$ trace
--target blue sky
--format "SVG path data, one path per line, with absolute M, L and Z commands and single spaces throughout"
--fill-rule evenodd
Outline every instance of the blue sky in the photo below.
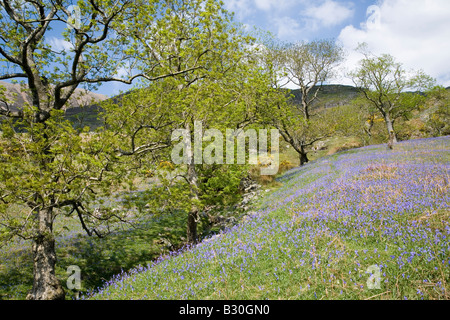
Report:
M 291 42 L 321 39 L 334 39 L 345 48 L 347 56 L 346 61 L 342 64 L 337 77 L 329 82 L 352 85 L 351 79 L 345 75 L 355 68 L 362 56 L 354 50 L 359 43 L 366 42 L 373 53 L 378 54 L 387 53 L 392 55 L 408 69 L 422 70 L 436 79 L 439 84 L 450 87 L 450 0 L 296 0 L 223 0 L 226 9 L 235 13 L 235 20 L 251 28 L 253 26 L 270 31 L 281 40 Z M 102 85 L 96 92 L 111 96 L 117 95 L 121 91 L 129 90 L 130 86 L 116 82 Z M 56 50 L 70 49 L 70 44 L 64 41 L 55 31 L 46 38 Z
M 374 54 L 388 53 L 392 55 L 408 70 L 422 70 L 436 79 L 439 85 L 450 86 L 450 0 L 309 0 L 224 0 L 225 8 L 235 13 L 235 20 L 244 24 L 250 28 L 254 26 L 271 32 L 281 40 L 292 42 L 319 39 L 334 39 L 345 48 L 347 59 L 341 66 L 337 77 L 329 82 L 352 85 L 352 81 L 346 74 L 355 68 L 362 56 L 354 50 L 359 42 L 366 42 Z M 119 84 L 108 84 L 101 87 L 100 92 L 109 95 L 114 94 L 127 87 Z
M 366 42 L 370 50 L 375 54 L 387 53 L 392 55 L 408 70 L 422 70 L 436 79 L 439 84 L 450 87 L 450 1 L 442 0 L 309 0 L 224 0 L 225 5 L 228 10 L 235 12 L 235 19 L 249 27 L 254 26 L 270 31 L 281 40 L 292 42 L 334 38 L 347 51 L 347 58 L 341 67 L 338 77 L 330 82 L 346 84 L 352 84 L 346 73 L 354 69 L 362 56 L 354 50 L 359 43 Z
M 230 11 L 234 12 L 236 20 L 250 26 L 256 26 L 270 31 L 282 40 L 289 41 L 313 40 L 319 38 L 337 38 L 342 28 L 349 24 L 357 25 L 361 22 L 365 20 L 367 7 L 374 2 L 369 0 L 361 1 L 315 1 L 293 0 L 224 0 L 226 8 Z

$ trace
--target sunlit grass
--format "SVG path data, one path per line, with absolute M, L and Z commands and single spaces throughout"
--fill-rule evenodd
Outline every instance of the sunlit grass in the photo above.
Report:
M 449 240 L 450 230 L 448 215 L 449 202 L 448 183 L 449 165 L 447 161 L 450 139 L 449 137 L 400 143 L 392 153 L 383 146 L 373 146 L 321 159 L 302 168 L 293 169 L 285 174 L 283 187 L 260 200 L 258 211 L 239 225 L 194 247 L 173 252 L 173 256 L 110 279 L 90 297 L 96 299 L 449 299 L 450 280 Z
M 245 218 L 238 226 L 209 238 L 193 248 L 182 248 L 169 254 L 169 248 L 158 241 L 165 238 L 177 248 L 182 244 L 181 238 L 185 233 L 185 214 L 163 216 L 142 221 L 138 230 L 125 229 L 104 239 L 89 238 L 83 235 L 77 220 L 61 216 L 56 223 L 58 265 L 56 274 L 64 286 L 67 279 L 66 269 L 70 265 L 78 265 L 82 272 L 82 295 L 93 291 L 95 299 L 420 299 L 449 299 L 449 191 L 449 137 L 400 143 L 393 152 L 382 146 L 373 146 L 342 152 L 322 158 L 303 167 L 290 169 L 278 181 L 282 187 L 263 194 L 253 215 Z M 17 241 L 2 248 L 0 259 L 1 299 L 22 299 L 31 288 L 32 274 L 32 259 L 29 241 Z M 370 288 L 371 272 L 379 272 L 381 288 Z M 75 293 L 67 289 L 70 298 Z

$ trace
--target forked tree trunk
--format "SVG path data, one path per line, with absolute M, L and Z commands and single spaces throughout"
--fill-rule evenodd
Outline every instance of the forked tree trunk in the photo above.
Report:
M 305 163 L 309 162 L 309 160 L 307 156 L 307 153 L 304 146 L 303 145 L 300 147 L 299 156 L 300 162 L 300 166 L 304 165 Z
M 37 233 L 32 247 L 33 255 L 33 286 L 31 291 L 26 298 L 29 300 L 57 300 L 65 298 L 65 293 L 63 288 L 55 274 L 56 257 L 55 246 L 55 241 L 52 230 L 52 209 L 45 209 L 37 212 L 39 224 Z
M 386 127 L 391 141 L 392 138 L 392 143 L 397 143 L 397 139 L 395 131 L 394 132 L 393 122 L 388 114 L 385 114 L 384 118 L 386 125 Z

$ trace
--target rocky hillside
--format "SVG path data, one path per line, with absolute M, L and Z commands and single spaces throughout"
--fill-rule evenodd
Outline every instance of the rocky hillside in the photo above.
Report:
M 16 110 L 22 107 L 25 102 L 31 103 L 31 99 L 30 95 L 27 91 L 25 87 L 25 91 L 20 84 L 14 84 L 4 81 L 0 81 L 0 86 L 4 86 L 6 89 L 6 98 L 14 102 L 11 106 L 11 110 Z M 71 99 L 69 104 L 68 109 L 73 108 L 78 108 L 91 105 L 95 102 L 103 101 L 103 100 L 107 99 L 107 96 L 82 89 L 76 89 L 75 93 Z

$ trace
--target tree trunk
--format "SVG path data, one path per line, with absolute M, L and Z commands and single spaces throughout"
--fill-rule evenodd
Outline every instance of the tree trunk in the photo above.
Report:
M 37 212 L 39 224 L 37 235 L 34 239 L 34 242 L 32 247 L 33 255 L 33 287 L 31 291 L 27 296 L 27 300 L 57 300 L 65 298 L 65 293 L 63 288 L 55 274 L 56 257 L 55 246 L 55 241 L 52 230 L 53 219 L 52 218 L 52 209 L 45 209 Z
M 192 159 L 192 163 L 189 163 L 188 168 L 188 179 L 190 186 L 190 190 L 191 194 L 190 199 L 192 203 L 191 205 L 191 209 L 188 214 L 187 227 L 187 239 L 188 243 L 195 243 L 197 240 L 197 227 L 199 218 L 198 215 L 198 208 L 196 204 L 198 201 L 198 195 L 197 174 L 195 169 L 195 165 Z
M 306 101 L 302 101 L 303 111 L 304 116 L 306 121 L 308 121 L 310 119 L 309 108 L 308 103 L 307 105 Z
M 301 88 L 302 95 L 301 100 L 303 114 L 305 118 L 306 121 L 309 121 L 310 117 L 309 108 L 308 95 L 310 91 L 312 88 L 312 86 L 306 86 L 302 85 Z
M 300 166 L 304 165 L 305 163 L 309 162 L 309 160 L 307 156 L 307 153 L 303 145 L 302 147 L 301 145 L 299 155 L 300 162 Z
M 188 243 L 194 243 L 198 241 L 197 237 L 198 213 L 198 208 L 196 204 L 199 200 L 198 193 L 198 179 L 195 164 L 194 152 L 195 146 L 192 148 L 186 148 L 188 153 L 187 179 L 189 183 L 190 193 L 191 209 L 188 214 L 187 227 L 187 239 Z M 188 120 L 185 127 L 190 133 L 190 125 Z M 191 142 L 193 140 L 191 134 Z
M 390 118 L 389 114 L 386 113 L 384 117 L 386 124 L 387 129 L 389 137 L 393 136 L 392 137 L 392 141 L 393 143 L 397 143 L 397 139 L 395 131 L 394 132 L 393 122 Z
M 364 133 L 366 133 L 368 137 L 367 142 L 366 141 L 363 137 L 365 145 L 369 145 L 372 137 L 372 132 L 371 132 L 373 128 L 374 124 L 374 117 L 372 114 L 366 122 L 363 128 Z
M 198 215 L 198 211 L 196 208 L 192 208 L 188 215 L 187 228 L 187 239 L 188 243 L 196 243 L 198 239 L 197 240 L 197 235 Z

